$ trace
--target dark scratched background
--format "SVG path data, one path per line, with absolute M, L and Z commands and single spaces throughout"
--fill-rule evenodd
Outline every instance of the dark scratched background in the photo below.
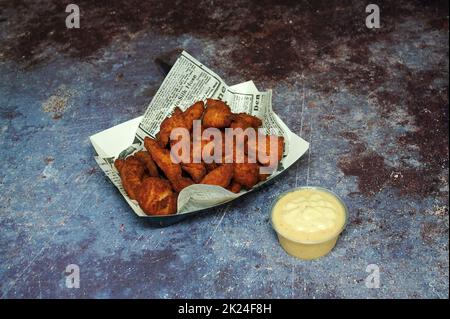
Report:
M 366 28 L 365 1 L 137 1 L 74 1 L 81 9 L 80 29 L 65 28 L 67 1 L 0 1 L 0 294 L 4 298 L 165 297 L 359 298 L 448 298 L 449 264 L 448 239 L 448 113 L 449 26 L 447 1 L 370 1 L 380 6 L 381 29 Z M 135 216 L 115 188 L 97 167 L 88 136 L 142 114 L 164 78 L 161 67 L 174 61 L 183 48 L 213 70 L 230 85 L 252 79 L 260 89 L 274 89 L 274 109 L 289 127 L 312 144 L 308 153 L 272 185 L 228 205 L 166 228 L 153 228 Z M 269 208 L 273 199 L 284 190 L 300 185 L 316 185 L 330 188 L 343 197 L 350 210 L 348 225 L 332 254 L 315 261 L 299 261 L 283 253 L 269 223 Z M 80 266 L 80 289 L 69 289 L 65 285 L 65 268 L 71 263 Z M 365 287 L 366 266 L 375 263 L 380 269 L 380 289 L 370 289 Z

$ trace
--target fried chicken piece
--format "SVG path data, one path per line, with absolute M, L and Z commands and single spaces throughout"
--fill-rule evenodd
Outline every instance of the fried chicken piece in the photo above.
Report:
M 138 192 L 140 186 L 145 175 L 145 169 L 143 164 L 136 158 L 132 155 L 124 160 L 119 159 L 115 161 L 115 166 L 118 170 L 121 178 L 122 184 L 126 192 L 131 199 L 136 199 Z
M 125 163 L 125 160 L 123 159 L 116 159 L 114 163 L 114 165 L 118 171 L 120 175 L 121 170 L 123 167 Z
M 243 113 L 239 113 L 238 115 L 237 113 L 237 118 L 242 121 L 246 123 L 250 126 L 254 128 L 257 128 L 262 126 L 262 120 L 259 118 L 255 116 L 249 114 Z
M 224 161 L 229 163 L 230 162 L 248 162 L 247 157 L 246 158 L 245 153 L 247 142 L 249 137 L 244 133 L 244 137 L 240 136 L 234 132 L 230 134 L 230 131 L 224 134 L 226 135 L 224 143 L 225 146 L 223 151 L 224 157 Z M 229 142 L 232 137 L 232 144 Z
M 154 177 L 147 177 L 142 182 L 138 193 L 137 200 L 140 206 L 144 212 L 148 215 L 166 215 L 173 214 L 177 212 L 177 195 L 172 190 L 170 183 L 166 180 Z
M 205 165 L 202 163 L 182 163 L 181 166 L 183 170 L 189 174 L 194 182 L 195 183 L 199 183 L 203 178 L 206 175 L 207 171 Z
M 221 137 L 217 139 L 213 139 L 209 141 L 206 147 L 210 150 L 210 153 L 213 159 L 212 163 L 208 164 L 207 170 L 211 170 L 222 164 L 230 164 L 234 162 L 238 153 L 243 157 L 245 154 L 243 149 L 242 152 L 238 152 L 237 149 L 236 139 L 234 138 L 232 141 L 233 143 L 226 144 L 227 141 L 225 137 L 227 135 L 223 132 L 221 132 Z M 202 152 L 205 153 L 205 151 Z
M 192 185 L 193 183 L 191 179 L 183 177 L 182 174 L 181 165 L 173 162 L 171 158 L 170 151 L 161 147 L 158 142 L 153 139 L 146 137 L 144 140 L 144 146 L 149 152 L 153 159 L 157 165 L 164 173 L 170 182 L 173 188 L 177 192 L 179 192 L 186 187 Z
M 187 172 L 195 183 L 199 183 L 206 174 L 206 169 L 205 165 L 201 161 L 201 154 L 196 154 L 199 156 L 194 160 L 194 148 L 193 144 L 189 141 L 189 145 L 184 145 L 176 150 L 174 147 L 175 145 L 178 147 L 178 143 L 183 143 L 183 141 L 179 141 L 174 143 L 173 144 L 171 140 L 171 154 L 180 164 L 183 171 Z M 187 154 L 183 154 L 183 150 L 189 150 L 189 157 L 187 157 Z
M 231 164 L 224 164 L 208 173 L 202 180 L 199 184 L 205 184 L 221 186 L 221 187 L 225 188 L 229 185 L 231 180 L 233 176 L 233 165 Z
M 230 185 L 226 188 L 230 191 L 234 193 L 239 193 L 241 190 L 241 185 L 235 181 L 232 181 Z
M 230 127 L 234 129 L 236 128 L 240 128 L 244 130 L 250 127 L 255 128 L 255 129 L 261 126 L 262 122 L 258 117 L 254 116 L 244 113 L 240 113 L 238 114 L 234 114 L 234 118 L 232 123 L 231 123 Z
M 246 147 L 246 155 L 254 154 L 260 163 L 265 166 L 269 165 L 276 166 L 277 163 L 280 162 L 283 156 L 284 146 L 284 138 L 279 136 L 270 135 L 256 135 L 256 141 L 248 141 Z M 271 136 L 272 136 L 277 143 L 275 145 L 271 145 Z M 265 155 L 265 159 L 260 156 L 260 153 Z M 262 143 L 259 139 L 263 139 Z
M 191 132 L 193 125 L 193 121 L 201 119 L 202 116 L 204 111 L 204 101 L 200 101 L 195 103 L 188 108 L 183 112 L 183 116 L 187 127 Z
M 213 155 L 214 153 L 213 145 L 213 141 L 209 140 L 203 140 L 203 138 L 200 142 L 200 146 L 199 149 L 197 145 L 196 144 L 194 148 L 194 143 L 199 143 L 197 142 L 193 142 L 193 146 L 192 153 L 195 158 L 203 160 L 203 155 L 207 156 L 208 155 Z
M 249 163 L 248 157 L 244 155 L 243 162 L 235 162 L 233 166 L 234 166 L 234 181 L 239 184 L 243 187 L 247 189 L 251 188 L 259 182 L 259 167 L 257 163 Z
M 202 117 L 204 110 L 204 105 L 203 100 L 195 103 L 188 108 L 183 112 L 179 107 L 175 107 L 172 116 L 164 119 L 160 125 L 160 130 L 157 134 L 159 142 L 162 147 L 166 146 L 170 139 L 170 135 L 173 129 L 178 128 L 185 128 L 190 131 L 192 130 L 194 120 L 198 120 Z
M 234 142 L 232 151 L 228 154 L 224 153 L 222 156 L 222 163 L 232 163 L 233 167 L 233 181 L 239 184 L 244 188 L 249 189 L 259 182 L 259 167 L 257 163 L 251 163 L 248 157 L 244 154 L 243 150 L 238 151 L 237 146 Z
M 263 181 L 267 180 L 267 178 L 271 175 L 269 174 L 265 174 L 259 173 L 259 181 Z
M 216 162 L 215 158 L 213 157 L 215 149 L 215 144 L 214 140 L 210 140 L 208 141 L 202 140 L 202 160 L 208 173 L 219 166 Z M 206 161 L 207 157 L 208 159 L 208 164 Z
M 216 142 L 212 136 L 205 138 L 204 140 L 203 138 L 199 141 L 195 139 L 192 143 L 191 152 L 192 159 L 196 161 L 200 160 L 202 164 L 206 169 L 206 172 L 209 172 L 218 166 L 214 161 L 214 158 L 213 158 Z M 220 139 L 223 140 L 223 132 Z
M 213 127 L 218 128 L 222 128 L 229 127 L 232 121 L 233 117 L 230 107 L 225 103 L 223 101 L 211 99 L 207 99 L 207 106 L 203 116 L 203 120 L 202 123 L 205 128 Z
M 134 154 L 134 155 L 145 167 L 150 176 L 154 177 L 158 177 L 159 175 L 157 167 L 150 154 L 146 151 L 139 151 Z
M 219 152 L 220 149 L 222 154 L 222 156 L 225 152 L 225 133 L 222 131 L 220 131 L 220 136 L 216 135 L 210 135 L 208 140 L 202 140 L 202 153 L 210 152 L 209 153 L 209 155 L 213 155 L 217 153 L 214 152 Z
M 187 187 L 194 184 L 192 180 L 190 178 L 184 177 L 182 177 L 178 179 L 180 180 L 175 181 L 171 181 L 171 184 L 173 188 L 176 192 L 182 192 L 180 191 Z
M 220 131 L 221 135 L 216 138 L 211 136 L 210 140 L 205 142 L 203 146 L 202 152 L 203 154 L 208 151 L 211 156 L 215 155 L 214 156 L 214 160 L 217 164 L 226 163 L 232 163 L 234 157 L 238 154 L 244 155 L 244 143 L 242 146 L 242 152 L 238 153 L 236 149 L 237 145 L 236 140 L 236 136 L 233 136 L 232 143 L 226 145 L 227 138 L 226 140 L 227 133 Z M 232 137 L 228 137 L 229 140 Z M 209 167 L 214 167 L 214 165 L 213 165 Z
M 204 164 L 206 168 L 207 173 L 208 173 L 217 168 L 218 167 L 220 166 L 217 163 L 213 162 L 211 163 L 204 163 Z
M 187 124 L 186 124 L 183 112 L 177 107 L 176 107 L 171 117 L 168 117 L 162 121 L 160 125 L 159 138 L 159 142 L 160 146 L 164 148 L 168 143 L 170 139 L 170 135 L 173 129 L 178 128 L 184 128 L 189 129 Z
M 178 107 L 175 107 L 173 111 L 172 116 L 176 116 L 183 115 L 183 111 Z

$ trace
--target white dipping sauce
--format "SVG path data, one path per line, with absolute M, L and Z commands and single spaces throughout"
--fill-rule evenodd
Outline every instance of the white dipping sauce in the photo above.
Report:
M 275 228 L 279 234 L 291 240 L 305 243 L 312 242 L 319 242 L 327 240 L 332 237 L 337 235 L 342 229 L 345 223 L 346 214 L 344 206 L 341 203 L 334 195 L 323 190 L 311 188 L 304 188 L 288 193 L 278 200 L 273 209 L 272 221 Z

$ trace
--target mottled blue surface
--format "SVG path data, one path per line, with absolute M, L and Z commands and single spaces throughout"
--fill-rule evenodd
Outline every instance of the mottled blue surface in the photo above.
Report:
M 271 58 L 249 56 L 246 62 L 229 53 L 245 41 L 229 33 L 212 35 L 194 31 L 166 32 L 144 26 L 117 36 L 87 57 L 67 54 L 60 43 L 45 40 L 30 59 L 43 56 L 43 60 L 31 65 L 5 53 L 0 55 L 0 166 L 0 293 L 3 298 L 132 298 L 136 297 L 169 298 L 255 297 L 268 298 L 448 298 L 448 160 L 434 171 L 433 192 L 410 191 L 407 179 L 402 186 L 390 180 L 407 174 L 399 163 L 411 170 L 435 164 L 425 160 L 419 146 L 400 144 L 398 137 L 418 130 L 417 116 L 408 109 L 403 94 L 410 94 L 408 83 L 420 83 L 414 72 L 435 71 L 428 85 L 448 94 L 448 12 L 442 28 L 428 25 L 428 20 L 435 16 L 435 7 L 420 9 L 406 4 L 408 14 L 389 21 L 395 24 L 389 31 L 362 41 L 360 46 L 347 46 L 352 31 L 330 42 L 331 51 L 321 53 L 313 35 L 305 44 L 293 34 L 290 44 L 298 59 L 308 56 L 313 62 L 284 61 L 293 70 L 276 72 L 278 60 L 273 61 L 274 77 L 270 77 Z M 164 78 L 154 59 L 177 56 L 175 49 L 184 49 L 222 76 L 229 85 L 253 78 L 258 88 L 274 90 L 274 109 L 292 130 L 311 143 L 309 152 L 272 185 L 225 206 L 165 228 L 155 228 L 137 217 L 96 165 L 89 135 L 141 115 Z M 331 189 L 342 197 L 349 207 L 349 222 L 332 254 L 315 261 L 301 261 L 287 255 L 279 246 L 269 221 L 269 207 L 276 196 L 289 188 L 303 185 L 317 185 Z M 377 166 L 362 174 L 344 174 L 346 163 L 352 162 L 356 145 L 362 145 L 380 156 L 387 172 L 379 188 L 362 183 L 363 174 L 377 174 Z M 289 8 L 275 8 L 279 19 L 264 30 L 276 30 L 280 24 L 314 24 L 314 19 L 290 19 Z M 0 24 L 2 39 L 18 37 L 13 16 L 16 9 L 8 7 L 2 14 L 9 17 Z M 70 289 L 65 286 L 65 269 L 70 263 L 80 266 L 80 289 Z M 380 289 L 370 289 L 365 287 L 366 266 L 376 263 L 380 269 Z M 448 116 L 448 100 L 446 96 L 437 102 L 444 110 L 435 117 Z M 380 91 L 392 91 L 399 99 L 381 99 Z M 359 47 L 371 64 L 366 67 L 358 59 Z M 227 10 L 215 8 L 215 14 L 225 15 Z M 265 31 L 256 30 L 253 36 L 258 39 Z M 271 38 L 276 42 L 281 33 L 273 32 Z M 448 157 L 448 148 L 439 151 Z M 246 20 L 246 10 L 240 16 Z

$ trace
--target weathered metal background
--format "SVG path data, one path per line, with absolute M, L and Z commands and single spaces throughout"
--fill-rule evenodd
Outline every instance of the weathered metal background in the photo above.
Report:
M 81 10 L 81 29 L 65 29 L 65 1 L 0 1 L 0 208 L 0 293 L 3 298 L 90 297 L 252 297 L 299 298 L 448 297 L 449 263 L 448 240 L 448 1 L 376 1 L 381 10 L 381 28 L 373 31 L 365 27 L 365 3 L 358 1 L 184 1 L 76 1 Z M 173 60 L 183 48 L 221 75 L 229 85 L 251 79 L 262 89 L 274 89 L 274 109 L 293 130 L 311 143 L 310 152 L 273 185 L 232 204 L 166 228 L 153 228 L 137 218 L 94 162 L 89 135 L 142 114 L 163 79 L 160 66 Z M 318 185 L 332 189 L 345 200 L 350 210 L 349 224 L 333 252 L 323 259 L 305 262 L 287 256 L 279 246 L 268 219 L 271 201 L 284 190 L 298 185 Z M 78 264 L 81 277 L 79 290 L 65 287 L 65 269 L 68 264 Z M 380 289 L 369 289 L 365 287 L 366 268 L 370 263 L 380 266 Z

